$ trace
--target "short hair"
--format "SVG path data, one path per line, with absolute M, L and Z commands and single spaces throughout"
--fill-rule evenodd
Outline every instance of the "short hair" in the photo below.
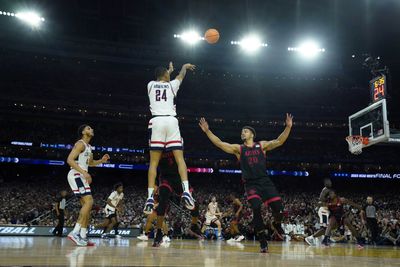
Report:
M 84 124 L 80 126 L 79 127 L 77 132 L 78 138 L 81 138 L 83 136 L 82 131 L 88 126 L 90 125 Z
M 121 182 L 119 182 L 114 185 L 114 190 L 116 190 L 121 186 L 123 186 L 123 183 Z
M 157 80 L 163 76 L 167 70 L 165 67 L 159 67 L 161 66 L 155 68 L 155 70 L 154 75 L 155 73 L 155 77 Z
M 241 129 L 244 130 L 242 129 L 247 129 L 251 131 L 253 134 L 255 139 L 256 135 L 256 132 L 254 128 L 250 126 L 245 126 Z

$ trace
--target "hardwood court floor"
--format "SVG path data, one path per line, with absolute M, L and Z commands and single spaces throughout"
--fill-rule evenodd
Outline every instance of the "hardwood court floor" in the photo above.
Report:
M 122 266 L 221 266 L 237 267 L 268 266 L 275 267 L 298 266 L 344 267 L 373 266 L 400 266 L 400 249 L 393 247 L 366 247 L 362 250 L 358 250 L 354 245 L 336 245 L 330 248 L 310 247 L 302 243 L 283 243 L 271 242 L 269 254 L 258 254 L 258 243 L 251 241 L 235 244 L 229 244 L 224 241 L 190 241 L 174 240 L 167 246 L 156 248 L 151 248 L 151 242 L 144 242 L 133 239 L 111 240 L 91 239 L 96 243 L 96 247 L 76 247 L 67 238 L 44 237 L 0 237 L 0 265 L 17 266 Z

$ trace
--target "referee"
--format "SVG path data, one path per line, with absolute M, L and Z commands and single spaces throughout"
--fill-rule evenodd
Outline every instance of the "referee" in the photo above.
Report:
M 361 216 L 363 224 L 366 224 L 371 233 L 371 240 L 374 244 L 375 243 L 377 242 L 378 234 L 379 230 L 377 221 L 376 208 L 374 204 L 373 203 L 373 199 L 370 195 L 369 197 L 368 195 L 366 203 L 363 207 L 362 211 L 361 212 Z
M 64 224 L 65 210 L 66 201 L 67 191 L 64 190 L 60 192 L 60 196 L 57 199 L 55 203 L 55 209 L 58 221 L 58 223 L 54 229 L 53 231 L 53 235 L 57 236 L 62 237 L 63 233 Z

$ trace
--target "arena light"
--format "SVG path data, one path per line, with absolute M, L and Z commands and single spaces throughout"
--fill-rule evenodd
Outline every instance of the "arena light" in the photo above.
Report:
M 191 30 L 189 31 L 184 32 L 181 34 L 174 34 L 174 38 L 179 39 L 180 39 L 185 42 L 189 44 L 193 45 L 199 42 L 200 41 L 204 40 L 204 37 L 201 37 L 199 33 L 197 31 Z
M 319 54 L 325 52 L 325 48 L 320 48 L 318 44 L 316 42 L 312 41 L 308 41 L 303 43 L 298 47 L 288 47 L 288 51 L 291 52 L 297 52 L 301 54 L 303 56 L 307 58 L 313 58 Z
M 33 27 L 39 27 L 45 20 L 45 19 L 35 12 L 31 11 L 25 12 L 20 12 L 16 13 L 4 11 L 0 11 L 0 15 L 6 16 L 15 17 L 28 24 L 32 26 Z
M 15 14 L 15 17 L 34 27 L 39 27 L 41 23 L 45 21 L 45 19 L 35 12 L 19 12 Z
M 255 52 L 261 48 L 262 47 L 267 47 L 267 44 L 262 42 L 260 38 L 258 36 L 254 35 L 249 35 L 251 36 L 248 36 L 239 41 L 231 41 L 231 45 L 238 45 L 244 50 L 247 52 L 251 53 Z

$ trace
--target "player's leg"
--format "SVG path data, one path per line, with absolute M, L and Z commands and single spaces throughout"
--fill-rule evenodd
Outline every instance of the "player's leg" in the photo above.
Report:
M 106 232 L 109 233 L 113 228 L 116 224 L 117 223 L 116 218 L 116 216 L 112 216 L 111 219 L 110 223 L 107 228 Z
M 77 221 L 81 224 L 80 235 L 85 241 L 87 238 L 87 229 L 90 219 L 90 213 L 92 209 L 93 203 L 94 202 L 92 196 L 93 195 L 86 195 L 82 197 L 83 203 L 83 205 L 81 209 L 81 215 L 82 213 L 81 221 Z
M 156 227 L 157 231 L 153 246 L 157 247 L 162 243 L 163 237 L 163 232 L 165 236 L 166 235 L 168 234 L 168 229 L 165 222 L 165 216 L 171 191 L 169 187 L 165 184 L 161 184 L 159 188 L 159 203 L 157 209 L 157 222 Z
M 153 194 L 154 196 L 155 183 L 157 175 L 157 170 L 165 145 L 166 132 L 164 123 L 163 122 L 163 117 L 157 117 L 150 120 L 148 128 L 149 134 L 149 140 L 150 160 L 148 172 L 148 195 L 146 203 L 145 202 L 144 213 L 148 215 L 151 213 L 154 207 L 154 201 Z
M 196 237 L 200 237 L 202 232 L 198 225 L 199 212 L 199 208 L 196 204 L 194 209 L 190 211 L 191 217 L 191 223 L 190 230 L 197 235 L 196 236 Z
M 336 217 L 334 216 L 330 216 L 327 227 L 326 228 L 324 239 L 323 238 L 322 244 L 325 246 L 329 246 L 330 244 L 330 239 L 331 231 L 337 228 L 339 224 L 339 223 Z
M 352 224 L 351 220 L 347 217 L 346 216 L 343 220 L 344 225 L 348 227 L 352 234 L 356 239 L 357 240 L 357 244 L 358 248 L 363 248 L 363 243 L 361 237 L 359 233 L 356 229 Z
M 217 219 L 212 222 L 217 226 L 218 231 L 217 235 L 217 239 L 221 240 L 222 238 L 222 225 L 220 221 L 220 220 Z
M 265 231 L 265 227 L 262 216 L 261 212 L 262 204 L 261 197 L 256 193 L 258 192 L 254 189 L 250 189 L 249 191 L 248 189 L 248 196 L 247 198 L 253 212 L 253 221 L 255 234 L 256 234 L 259 240 L 260 244 L 260 248 L 262 253 L 266 253 L 268 250 L 268 246 L 267 237 Z
M 178 167 L 178 170 L 182 184 L 183 191 L 182 198 L 186 206 L 189 210 L 193 210 L 195 205 L 194 200 L 189 190 L 189 185 L 187 168 L 186 163 L 184 159 L 183 147 L 183 143 L 182 138 L 180 132 L 178 120 L 174 117 L 170 117 L 166 120 L 168 120 L 168 124 L 166 128 L 166 146 L 165 144 L 166 151 L 172 151 L 176 162 Z
M 272 212 L 273 220 L 272 224 L 274 229 L 276 230 L 276 233 L 280 239 L 284 240 L 283 239 L 285 233 L 281 226 L 282 224 L 284 208 L 281 197 L 280 196 L 277 190 L 271 181 L 271 183 L 266 184 L 263 188 L 259 188 L 262 193 L 262 199 L 264 202 L 264 206 L 269 206 Z

